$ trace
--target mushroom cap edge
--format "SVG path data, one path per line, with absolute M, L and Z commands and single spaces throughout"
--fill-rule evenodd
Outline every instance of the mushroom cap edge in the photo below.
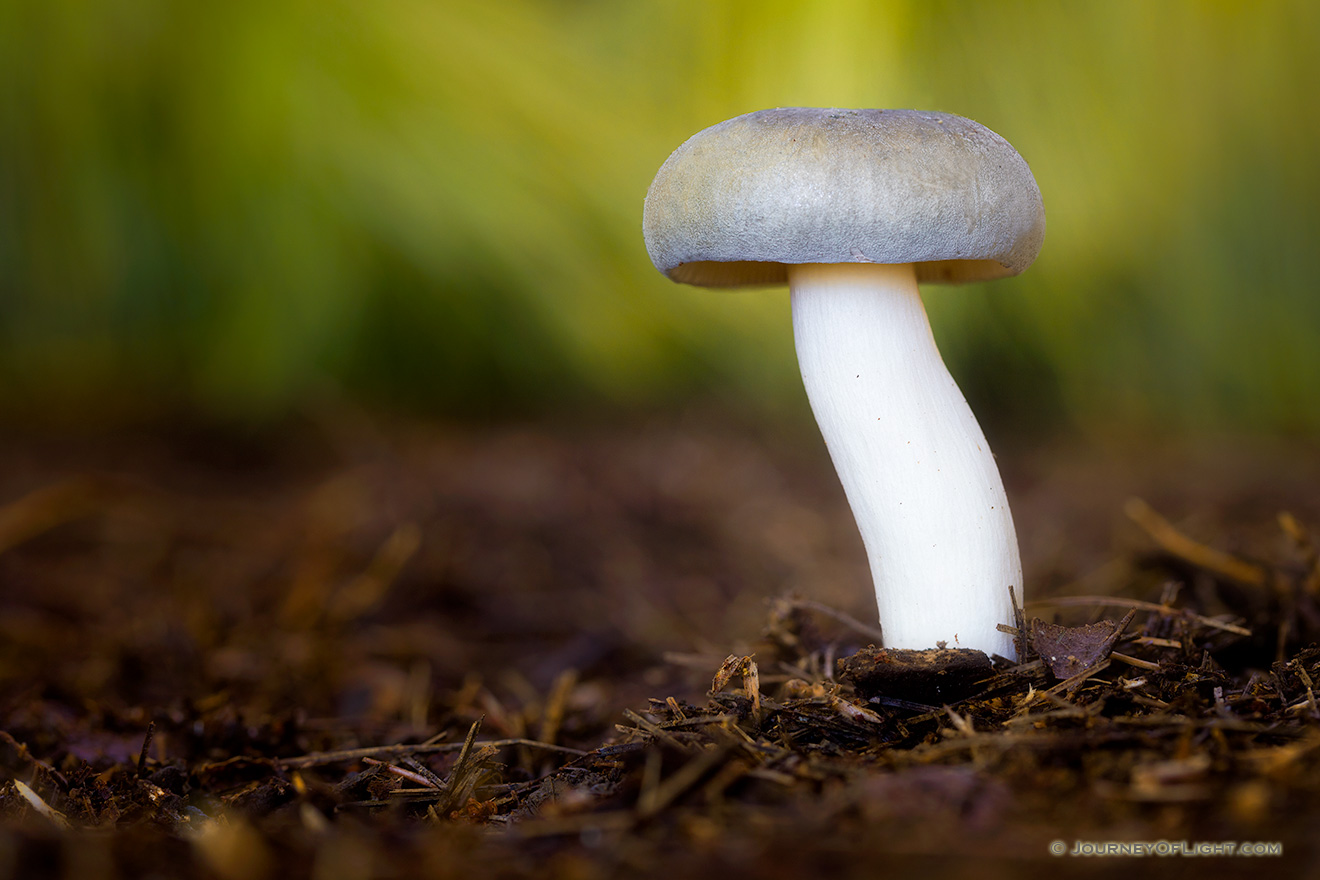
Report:
M 704 286 L 780 285 L 787 280 L 787 265 L 799 263 L 915 263 L 919 281 L 954 283 L 1004 278 L 1021 272 L 1034 260 L 1044 238 L 1045 220 L 1040 191 L 1027 163 L 1007 141 L 984 126 L 963 117 L 929 111 L 814 108 L 779 108 L 746 114 L 711 126 L 688 139 L 660 167 L 646 197 L 643 214 L 644 239 L 654 265 L 674 281 Z

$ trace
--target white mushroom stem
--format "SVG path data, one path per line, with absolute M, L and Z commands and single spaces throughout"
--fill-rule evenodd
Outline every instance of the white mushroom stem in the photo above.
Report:
M 1008 586 L 1022 598 L 1021 565 L 1016 537 L 1001 478 L 983 433 L 938 353 L 918 288 L 913 264 L 798 264 L 788 268 L 796 349 L 808 398 L 855 517 L 869 557 L 886 647 L 923 649 L 940 643 L 1015 658 L 1012 636 L 997 631 L 997 624 L 1015 622 Z

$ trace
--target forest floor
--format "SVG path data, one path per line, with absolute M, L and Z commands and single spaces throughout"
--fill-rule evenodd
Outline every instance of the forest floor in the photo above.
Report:
M 1167 876 L 1265 868 L 1271 875 L 1314 863 L 1320 799 L 1320 454 L 1275 440 L 1163 445 L 1159 451 L 1073 443 L 999 445 L 1027 572 L 1026 651 L 955 693 L 870 692 L 839 676 L 837 662 L 875 642 L 874 608 L 862 545 L 819 440 L 681 414 L 630 425 L 461 427 L 339 418 L 260 435 L 190 431 L 7 436 L 0 453 L 0 877 L 428 878 L 433 877 L 863 877 L 937 871 L 947 878 L 1146 869 Z M 1095 854 L 1116 842 L 1155 845 L 1149 856 Z M 1050 664 L 1063 638 L 1073 665 Z

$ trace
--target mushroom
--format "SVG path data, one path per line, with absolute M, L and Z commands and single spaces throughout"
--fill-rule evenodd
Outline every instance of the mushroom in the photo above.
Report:
M 807 395 L 860 531 L 869 558 L 885 645 L 891 648 L 969 648 L 1015 658 L 1014 639 L 996 628 L 1016 620 L 1011 594 L 1022 596 L 1021 564 L 1014 526 L 1000 475 L 980 427 L 940 357 L 919 292 L 918 282 L 960 283 L 1012 276 L 1032 263 L 1044 238 L 1042 197 L 1026 162 L 1004 139 L 972 120 L 933 111 L 781 108 L 747 114 L 704 129 L 679 147 L 660 168 L 646 196 L 643 225 L 646 247 L 656 267 L 675 282 L 722 287 L 789 283 L 797 356 Z

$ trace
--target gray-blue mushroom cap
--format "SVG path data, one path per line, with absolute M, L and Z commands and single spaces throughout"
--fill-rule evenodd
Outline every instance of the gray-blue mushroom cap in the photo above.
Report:
M 780 108 L 746 114 L 702 130 L 680 146 L 659 169 L 645 200 L 643 226 L 646 247 L 656 267 L 673 280 L 707 287 L 785 283 L 788 264 L 863 262 L 916 264 L 918 280 L 932 282 L 977 281 L 1019 274 L 1035 259 L 1044 237 L 1045 219 L 1040 191 L 1025 160 L 1007 141 L 977 122 L 949 114 L 907 110 Z

